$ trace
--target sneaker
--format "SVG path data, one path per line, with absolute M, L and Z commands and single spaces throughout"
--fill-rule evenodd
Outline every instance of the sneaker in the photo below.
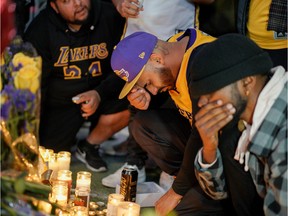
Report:
M 167 173 L 163 171 L 162 171 L 160 175 L 159 183 L 160 187 L 161 187 L 166 191 L 168 191 L 171 187 L 174 181 L 175 177 L 170 175 Z
M 78 142 L 76 153 L 75 155 L 77 159 L 86 164 L 86 167 L 90 170 L 94 171 L 95 172 L 103 172 L 107 170 L 107 165 L 105 161 L 100 157 L 99 152 L 99 145 L 93 145 L 89 144 L 86 140 L 82 140 Z
M 138 171 L 138 178 L 137 182 L 140 183 L 146 182 L 145 181 L 146 177 L 145 167 L 139 170 L 137 166 L 135 165 L 129 165 L 126 163 L 114 173 L 109 175 L 106 177 L 102 179 L 102 185 L 106 186 L 107 187 L 116 188 L 117 184 L 120 185 L 122 171 L 125 166 L 130 166 Z

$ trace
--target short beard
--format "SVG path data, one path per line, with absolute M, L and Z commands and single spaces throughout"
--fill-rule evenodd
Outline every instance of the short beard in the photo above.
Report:
M 233 119 L 226 125 L 222 128 L 225 129 L 230 129 L 234 127 L 237 127 L 238 123 L 240 119 L 241 114 L 243 113 L 247 105 L 247 100 L 246 100 L 241 96 L 237 87 L 237 85 L 236 83 L 232 85 L 231 93 L 233 102 L 233 106 L 235 107 L 236 111 L 234 115 L 233 114 Z
M 72 22 L 70 22 L 70 24 L 75 25 L 82 25 L 86 24 L 88 19 L 84 19 L 86 20 L 76 20 Z

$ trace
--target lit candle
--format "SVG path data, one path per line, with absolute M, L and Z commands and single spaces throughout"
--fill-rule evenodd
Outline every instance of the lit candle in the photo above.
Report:
M 75 206 L 71 208 L 70 213 L 71 216 L 88 216 L 88 208 L 83 206 Z
M 44 161 L 47 165 L 48 166 L 51 155 L 55 152 L 54 151 L 53 149 L 45 149 L 41 148 L 40 152 L 42 152 L 41 154 Z
M 84 171 L 81 171 L 77 172 L 76 188 L 78 188 L 85 187 L 90 189 L 91 181 L 91 173 L 89 172 Z
M 45 151 L 45 147 L 43 146 L 39 146 L 38 148 L 39 152 L 43 159 L 43 157 Z
M 53 181 L 52 184 L 52 193 L 49 199 L 51 202 L 56 203 L 62 206 L 66 206 L 68 201 L 67 197 L 68 191 L 68 187 L 67 182 L 59 181 Z
M 53 172 L 51 178 L 52 180 L 55 179 L 53 180 L 57 179 L 57 175 L 59 168 L 57 160 L 57 153 L 52 153 L 50 156 L 49 162 L 48 164 L 48 168 L 52 170 L 53 170 Z
M 94 202 L 90 202 L 89 205 L 89 209 L 95 211 L 98 207 L 98 205 Z
M 70 195 L 72 186 L 72 172 L 69 170 L 59 170 L 57 176 L 57 180 L 58 180 L 62 181 L 67 182 L 68 188 L 68 192 L 67 196 L 68 194 L 67 198 L 68 200 L 70 199 Z
M 71 154 L 70 152 L 64 151 L 60 151 L 60 153 L 59 151 L 57 155 L 58 169 L 61 170 L 70 170 Z
M 118 206 L 117 211 L 117 215 L 122 216 L 139 216 L 140 214 L 140 205 L 133 202 L 121 202 Z
M 106 213 L 101 210 L 97 210 L 96 212 L 96 216 L 104 216 L 105 214 Z
M 113 216 L 117 215 L 117 208 L 120 203 L 120 202 L 124 201 L 124 196 L 122 194 L 118 194 L 114 193 L 115 194 L 110 194 L 108 197 L 107 212 L 107 216 Z
M 38 147 L 39 152 L 38 157 L 38 167 L 37 165 L 38 171 L 38 175 L 41 176 L 46 170 L 47 172 L 48 167 L 43 158 L 43 154 L 45 150 L 45 147 L 41 146 Z
M 88 208 L 89 207 L 90 195 L 90 189 L 86 187 L 76 187 L 75 192 L 75 196 L 74 205 L 79 206 L 84 206 Z

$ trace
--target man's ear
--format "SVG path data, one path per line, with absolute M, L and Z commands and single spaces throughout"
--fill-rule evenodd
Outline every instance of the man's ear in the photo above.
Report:
M 153 62 L 160 63 L 158 64 L 163 64 L 163 60 L 161 56 L 162 55 L 160 55 L 156 53 L 152 53 L 150 57 L 150 60 Z
M 50 5 L 58 15 L 59 12 L 58 8 L 55 2 L 53 0 L 52 2 L 51 0 Z
M 250 76 L 246 77 L 241 80 L 242 86 L 244 90 L 246 96 L 248 96 L 256 84 L 256 77 L 254 76 Z

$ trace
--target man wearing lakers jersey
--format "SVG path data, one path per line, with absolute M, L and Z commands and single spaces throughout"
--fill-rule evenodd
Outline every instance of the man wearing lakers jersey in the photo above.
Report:
M 110 64 L 110 59 L 113 48 L 121 38 L 124 22 L 113 5 L 97 0 L 49 0 L 46 6 L 30 24 L 25 33 L 24 40 L 32 43 L 43 60 L 41 83 L 41 107 L 39 137 L 41 144 L 46 148 L 52 148 L 55 152 L 68 151 L 75 145 L 77 133 L 85 121 L 89 121 L 91 125 L 88 136 L 78 142 L 76 156 L 81 162 L 85 163 L 87 168 L 95 172 L 107 171 L 107 164 L 101 157 L 99 153 L 100 144 L 127 125 L 130 115 L 128 109 L 129 101 L 118 101 L 117 88 L 121 89 L 125 83 L 113 73 Z
M 166 42 L 158 39 L 153 35 L 143 32 L 137 32 L 125 38 L 117 45 L 112 54 L 111 61 L 112 68 L 117 75 L 127 82 L 120 94 L 119 98 L 124 98 L 126 95 L 131 105 L 142 111 L 137 113 L 131 125 L 131 130 L 136 140 L 141 146 L 152 158 L 162 170 L 172 175 L 176 176 L 172 187 L 156 202 L 155 207 L 158 215 L 165 215 L 174 209 L 178 215 L 236 215 L 233 208 L 224 209 L 222 203 L 209 199 L 200 188 L 198 182 L 195 177 L 193 164 L 196 153 L 202 144 L 198 132 L 194 130 L 192 114 L 192 106 L 193 108 L 193 113 L 197 111 L 197 102 L 192 103 L 189 91 L 189 84 L 190 75 L 188 72 L 189 66 L 193 57 L 205 43 L 213 42 L 216 39 L 196 29 L 187 29 L 187 30 L 172 37 Z M 241 182 L 253 186 L 248 190 L 251 195 L 247 200 L 242 201 L 242 195 L 236 198 L 241 207 L 235 210 L 238 215 L 252 215 L 253 208 L 252 203 L 256 204 L 256 192 L 250 176 L 246 174 L 238 168 L 239 164 L 235 162 L 235 166 L 228 171 L 237 170 L 236 173 L 240 173 L 236 178 L 241 178 Z M 150 104 L 151 96 L 168 91 L 178 110 L 172 109 L 148 109 Z M 233 143 L 232 138 L 238 135 L 234 133 L 230 137 L 229 142 Z M 257 215 L 262 215 L 261 212 L 257 212 Z M 206 63 L 209 64 L 208 58 Z

